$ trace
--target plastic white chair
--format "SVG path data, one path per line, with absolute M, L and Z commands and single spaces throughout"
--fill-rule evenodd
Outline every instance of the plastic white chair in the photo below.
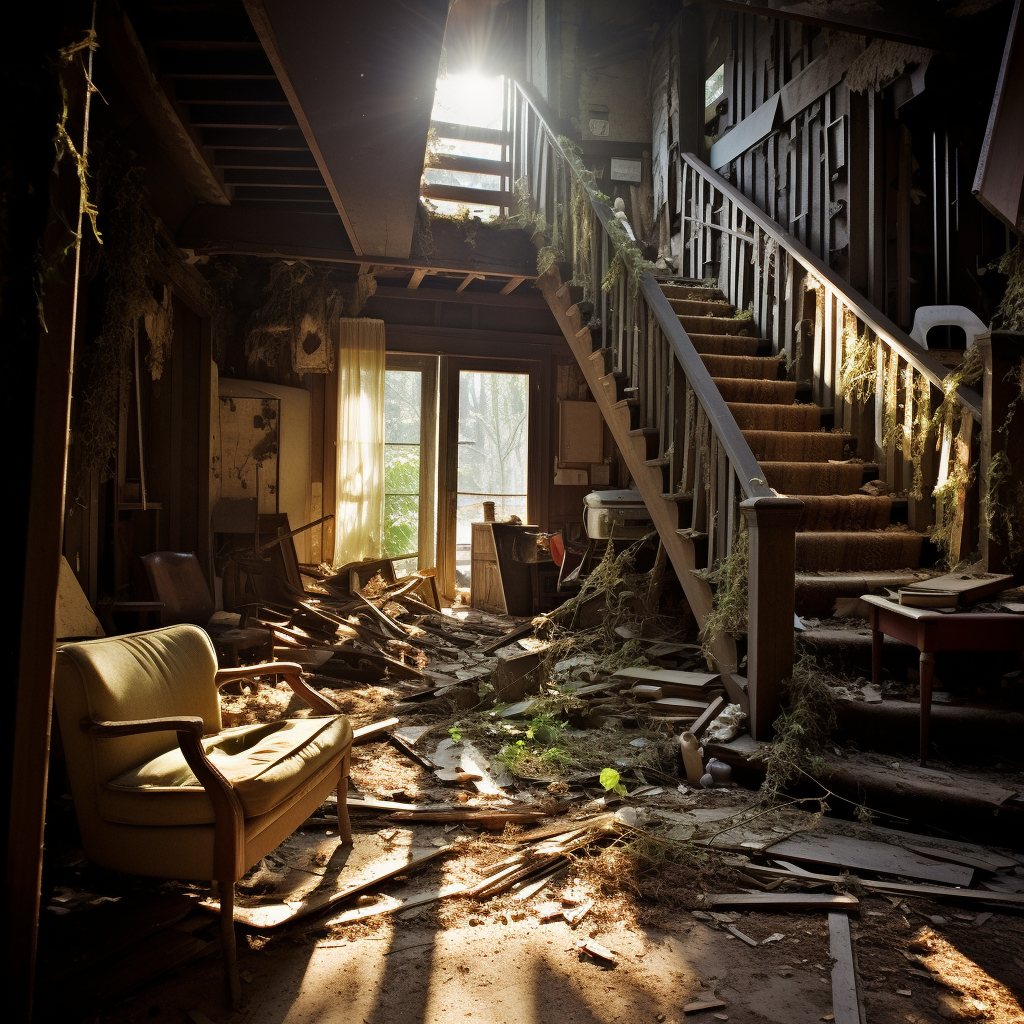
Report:
M 975 313 L 961 305 L 931 305 L 919 307 L 916 311 L 910 337 L 924 349 L 928 349 L 927 336 L 931 329 L 937 326 L 959 326 L 966 335 L 966 347 L 973 345 L 977 336 L 987 332 L 988 328 Z

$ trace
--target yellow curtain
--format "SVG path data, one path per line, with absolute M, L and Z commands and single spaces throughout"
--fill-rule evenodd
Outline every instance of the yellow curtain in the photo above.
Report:
M 381 319 L 341 319 L 338 323 L 338 357 L 336 363 L 339 384 L 337 508 L 336 512 L 334 566 L 339 567 L 351 561 L 381 557 L 383 536 L 384 462 L 385 324 Z

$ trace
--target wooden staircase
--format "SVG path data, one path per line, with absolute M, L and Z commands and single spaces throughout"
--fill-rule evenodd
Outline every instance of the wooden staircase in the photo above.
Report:
M 969 488 L 981 399 L 967 388 L 945 391 L 946 370 L 847 285 L 829 267 L 692 154 L 681 154 L 682 270 L 689 278 L 660 282 L 634 264 L 638 257 L 578 156 L 566 151 L 550 128 L 542 102 L 513 83 L 510 110 L 513 178 L 526 183 L 534 212 L 542 216 L 564 254 L 537 281 L 578 362 L 652 517 L 697 621 L 702 627 L 713 610 L 713 590 L 694 570 L 710 569 L 748 547 L 746 637 L 715 635 L 711 652 L 734 698 L 748 707 L 753 738 L 769 736 L 794 662 L 793 613 L 829 615 L 835 599 L 906 582 L 935 554 L 924 538 L 934 523 L 954 563 L 972 550 L 978 518 L 978 495 Z M 944 404 L 939 435 L 913 437 L 941 400 Z M 860 385 L 845 392 L 839 384 L 852 366 Z M 711 269 L 720 287 L 702 284 Z M 570 276 L 582 289 L 575 293 L 563 281 Z M 581 225 L 580 198 L 590 207 Z

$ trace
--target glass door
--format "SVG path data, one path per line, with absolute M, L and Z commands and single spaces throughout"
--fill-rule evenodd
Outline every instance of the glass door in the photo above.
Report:
M 395 560 L 395 572 L 400 576 L 417 569 L 433 567 L 434 561 L 434 531 L 436 496 L 436 359 L 398 356 L 389 356 L 385 372 L 384 533 L 384 556 Z
M 454 561 L 455 585 L 460 588 L 469 587 L 471 574 L 471 523 L 484 521 L 484 502 L 494 502 L 495 519 L 503 521 L 514 515 L 526 523 L 528 516 L 528 498 L 530 383 L 530 373 L 467 369 L 458 369 L 457 436 L 454 497 Z

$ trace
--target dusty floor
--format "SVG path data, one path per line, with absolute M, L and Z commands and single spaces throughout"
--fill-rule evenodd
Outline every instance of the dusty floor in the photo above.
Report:
M 525 901 L 509 893 L 486 901 L 456 898 L 355 923 L 334 923 L 341 910 L 263 933 L 239 928 L 239 960 L 245 1004 L 240 1014 L 228 1011 L 223 998 L 221 960 L 213 943 L 208 954 L 118 1003 L 81 1016 L 70 999 L 55 1020 L 121 1024 L 147 1021 L 273 1024 L 314 1020 L 379 1024 L 468 1020 L 512 1024 L 639 1021 L 728 1020 L 741 1024 L 800 1024 L 831 1019 L 832 991 L 828 925 L 822 912 L 716 914 L 699 908 L 702 891 L 740 891 L 728 868 L 714 858 L 657 863 L 639 861 L 618 844 L 575 859 L 571 870 Z M 851 920 L 863 1001 L 870 1024 L 927 1024 L 948 1020 L 974 1020 L 1008 1024 L 1024 1022 L 1024 916 L 866 893 Z M 500 836 L 424 824 L 415 826 L 416 845 L 455 844 L 455 852 L 425 869 L 377 888 L 402 898 L 465 880 L 507 852 Z M 539 915 L 563 898 L 595 901 L 595 909 L 574 930 L 563 920 L 542 922 Z M 356 845 L 390 839 L 395 830 L 367 817 L 355 821 Z M 617 955 L 614 967 L 579 951 L 578 943 L 591 937 Z M 682 1008 L 696 999 L 725 1004 L 685 1015 Z M 761 944 L 754 949 L 724 929 L 729 924 Z M 215 936 L 213 918 L 198 934 Z
M 383 686 L 344 681 L 321 689 L 359 727 L 399 713 L 403 729 L 430 729 L 415 743 L 438 763 L 435 747 L 451 732 L 480 747 L 497 779 L 519 739 L 552 729 L 563 758 L 556 764 L 546 760 L 556 742 L 527 742 L 505 794 L 495 801 L 467 782 L 453 786 L 383 741 L 353 749 L 352 782 L 356 794 L 392 801 L 541 811 L 566 825 L 600 813 L 600 769 L 616 765 L 631 793 L 625 805 L 655 808 L 655 819 L 639 832 L 626 825 L 597 833 L 543 889 L 523 897 L 512 891 L 487 899 L 453 896 L 355 921 L 339 918 L 481 879 L 486 868 L 519 849 L 516 833 L 481 832 L 469 826 L 354 817 L 355 844 L 348 873 L 405 848 L 444 852 L 429 864 L 338 902 L 325 911 L 270 930 L 237 927 L 244 1006 L 239 1013 L 226 1009 L 215 917 L 194 907 L 199 893 L 177 883 L 117 876 L 91 867 L 77 851 L 72 823 L 67 829 L 68 857 L 44 926 L 39 1019 L 76 1023 L 270 1024 L 313 1021 L 377 1024 L 471 1020 L 500 1024 L 731 1021 L 741 1024 L 799 1024 L 833 1020 L 832 962 L 827 915 L 821 911 L 715 912 L 705 894 L 757 892 L 766 885 L 743 873 L 744 834 L 726 851 L 704 851 L 693 838 L 695 814 L 709 832 L 717 828 L 721 806 L 761 817 L 752 793 L 739 788 L 711 793 L 681 786 L 673 720 L 654 721 L 633 703 L 597 694 L 589 700 L 597 725 L 579 703 L 554 694 L 525 717 L 505 718 L 500 708 L 465 710 L 455 686 L 423 702 L 407 703 L 423 683 L 389 678 Z M 949 1019 L 1024 1024 L 1024 916 L 989 903 L 982 894 L 956 904 L 864 892 L 850 920 L 861 998 L 869 1024 L 938 1024 Z M 239 885 L 240 898 L 258 909 L 315 890 L 340 860 L 327 805 Z M 226 725 L 308 714 L 306 707 L 282 684 L 222 698 Z M 90 957 L 109 972 L 90 1003 L 72 983 Z M 448 668 L 454 682 L 476 677 L 482 654 L 461 652 Z M 148 933 L 144 921 L 176 900 L 189 908 Z M 593 908 L 576 927 L 548 915 L 593 900 Z M 108 926 L 122 896 L 133 926 Z M 614 964 L 579 949 L 588 940 L 612 952 Z M 576 674 L 588 659 L 571 649 L 559 654 Z M 125 994 L 125 963 L 143 980 Z M 695 655 L 683 651 L 674 667 L 690 668 Z M 610 637 L 615 649 L 632 632 Z M 74 818 L 66 799 L 63 818 Z

